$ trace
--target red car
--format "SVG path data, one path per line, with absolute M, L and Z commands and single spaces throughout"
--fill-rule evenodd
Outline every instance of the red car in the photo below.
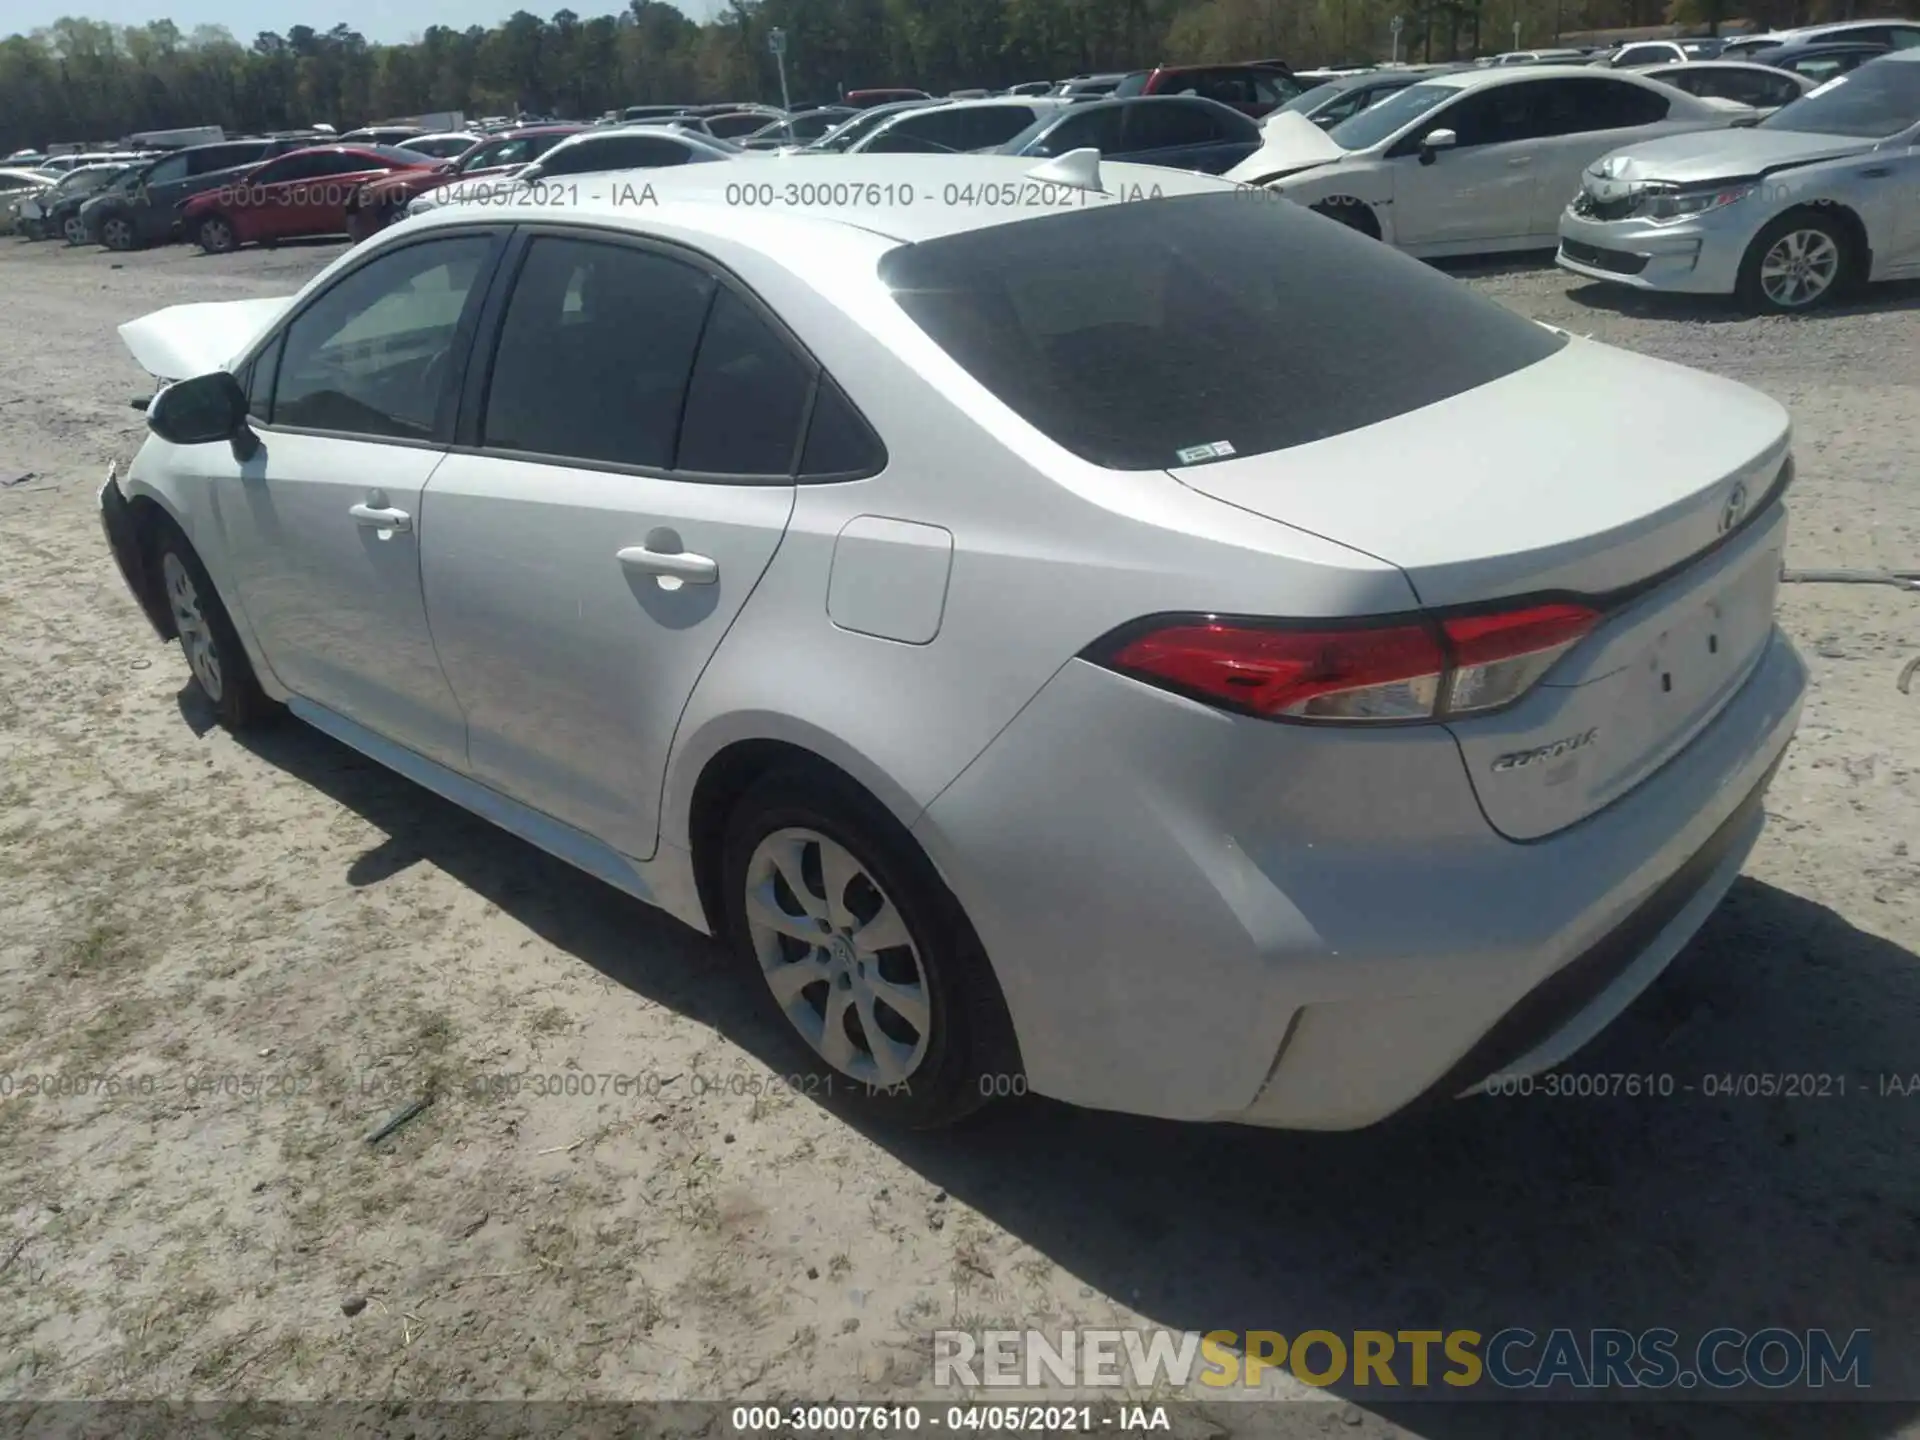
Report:
M 357 242 L 403 216 L 409 201 L 438 187 L 501 174 L 531 163 L 567 137 L 595 128 L 585 124 L 559 123 L 515 128 L 483 139 L 448 163 L 428 172 L 409 170 L 378 177 L 365 186 L 348 205 L 347 230 Z
M 250 242 L 274 243 L 288 238 L 346 234 L 348 206 L 367 182 L 398 172 L 435 172 L 445 163 L 413 152 L 375 145 L 325 145 L 295 151 L 258 165 L 227 184 L 203 192 L 186 201 L 181 211 L 183 231 L 208 253 L 224 253 Z
M 1276 61 L 1238 64 L 1163 66 L 1126 75 L 1112 92 L 1112 98 L 1126 98 L 1139 95 L 1168 95 L 1193 94 L 1225 104 L 1258 120 L 1303 91 L 1286 67 Z

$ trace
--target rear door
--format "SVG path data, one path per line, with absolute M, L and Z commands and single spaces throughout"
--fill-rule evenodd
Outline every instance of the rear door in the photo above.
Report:
M 350 151 L 317 153 L 297 180 L 284 188 L 283 203 L 275 206 L 269 220 L 274 234 L 281 238 L 345 233 L 347 204 L 364 184 L 390 173 L 397 165 L 369 152 Z
M 1535 192 L 1529 233 L 1545 246 L 1556 244 L 1560 214 L 1580 188 L 1582 171 L 1604 155 L 1650 133 L 1659 133 L 1670 114 L 1671 102 L 1658 91 L 1626 80 L 1595 74 L 1543 82 L 1538 119 L 1542 138 L 1536 143 L 1538 187 Z
M 698 677 L 768 565 L 793 510 L 796 459 L 814 390 L 815 369 L 773 320 L 695 256 L 634 241 L 551 229 L 522 235 L 510 292 L 491 301 L 481 334 L 496 336 L 491 364 L 473 366 L 462 408 L 460 445 L 430 483 L 423 582 L 439 656 L 467 718 L 470 770 L 481 781 L 638 859 L 654 853 L 663 770 L 675 727 Z

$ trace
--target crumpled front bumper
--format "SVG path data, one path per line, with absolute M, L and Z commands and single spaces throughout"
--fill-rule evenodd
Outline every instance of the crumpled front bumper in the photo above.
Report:
M 98 497 L 103 532 L 123 579 L 161 640 L 170 641 L 175 634 L 171 616 L 158 586 L 154 584 L 134 513 L 119 487 L 117 466 L 111 466 Z

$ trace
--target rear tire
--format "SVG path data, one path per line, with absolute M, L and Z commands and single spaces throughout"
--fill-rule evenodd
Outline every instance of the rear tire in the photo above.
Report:
M 748 788 L 729 816 L 723 840 L 724 936 L 792 1044 L 806 1094 L 839 1097 L 881 1122 L 920 1130 L 951 1125 L 977 1110 L 993 1095 L 1025 1093 L 1010 1021 L 996 978 L 965 915 L 907 830 L 873 798 L 837 772 L 796 767 L 770 772 Z
M 234 732 L 277 718 L 282 708 L 264 694 L 226 609 L 199 558 L 178 527 L 167 521 L 161 527 L 152 546 L 152 577 L 160 587 L 194 683 L 224 728 Z
M 203 217 L 198 223 L 196 230 L 196 242 L 205 253 L 214 254 L 230 253 L 239 247 L 239 241 L 231 221 L 223 215 L 214 214 Z
M 1742 261 L 1737 284 L 1738 297 L 1748 309 L 1761 313 L 1784 314 L 1801 313 L 1826 304 L 1851 290 L 1861 277 L 1861 259 L 1852 230 L 1814 209 L 1804 208 L 1786 212 L 1764 227 L 1751 243 Z

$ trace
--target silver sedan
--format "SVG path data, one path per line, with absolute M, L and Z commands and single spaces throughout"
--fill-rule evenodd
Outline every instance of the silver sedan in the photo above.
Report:
M 1588 168 L 1559 225 L 1559 265 L 1583 276 L 1649 290 L 1736 295 L 1757 311 L 1793 312 L 1820 305 L 1859 283 L 1920 275 L 1920 49 L 1895 53 L 1834 79 L 1753 127 L 1661 138 L 1615 151 Z

